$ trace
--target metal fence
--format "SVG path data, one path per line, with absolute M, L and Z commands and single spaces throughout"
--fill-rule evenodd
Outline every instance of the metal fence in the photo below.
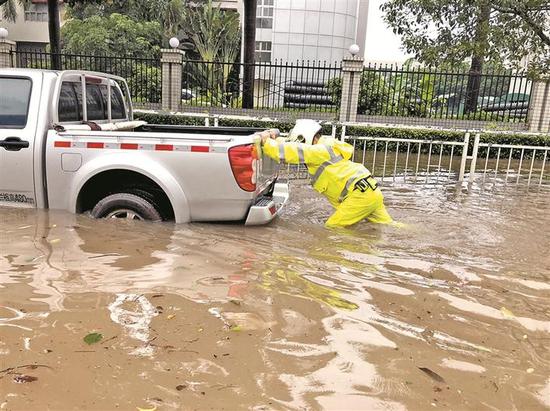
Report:
M 241 114 L 255 115 L 276 114 L 278 118 L 293 118 L 308 113 L 317 118 L 336 119 L 339 111 L 338 97 L 334 97 L 332 84 L 339 81 L 341 74 L 341 65 L 337 63 L 332 64 L 316 61 L 305 61 L 293 63 L 276 62 L 272 63 L 261 62 L 253 64 L 255 76 L 254 85 L 254 110 L 242 110 L 243 70 L 251 65 L 239 63 L 229 63 L 189 60 L 184 62 L 182 84 L 182 111 L 203 111 L 207 108 L 210 113 Z
M 160 108 L 162 88 L 162 77 L 160 59 L 133 57 L 72 54 L 59 54 L 62 70 L 85 70 L 102 72 L 121 76 L 127 80 L 134 105 L 138 108 Z M 40 51 L 12 51 L 12 63 L 15 67 L 47 69 L 51 68 L 51 62 L 52 54 Z
M 369 65 L 362 70 L 358 109 L 358 121 L 372 121 L 376 118 L 392 119 L 398 123 L 404 120 L 417 119 L 431 120 L 434 125 L 448 125 L 453 121 L 515 123 L 521 125 L 526 123 L 531 98 L 532 84 L 524 74 L 507 71 L 489 71 L 474 76 L 467 72 L 406 67 Z
M 502 72 L 487 72 L 474 77 L 466 72 L 392 66 L 368 65 L 362 69 L 358 93 L 357 122 L 377 122 L 397 124 L 414 124 L 471 129 L 483 129 L 491 122 L 508 129 L 526 129 L 529 109 L 538 107 L 532 96 L 532 84 L 522 73 Z M 184 60 L 182 69 L 181 98 L 178 102 L 179 82 L 169 83 L 171 95 L 176 95 L 176 106 L 182 111 L 215 114 L 232 114 L 254 116 L 268 116 L 281 120 L 291 120 L 305 116 L 321 120 L 339 119 L 342 95 L 346 98 L 350 90 L 342 91 L 344 75 L 341 62 L 302 61 L 293 63 L 275 62 L 254 62 L 254 88 L 253 109 L 242 109 L 243 84 L 243 72 L 250 64 Z M 126 56 L 110 56 L 74 54 L 59 54 L 62 69 L 77 69 L 99 71 L 118 75 L 127 79 L 134 103 L 139 108 L 161 109 L 162 81 L 161 59 Z M 13 51 L 12 64 L 17 67 L 32 68 L 50 68 L 52 54 L 40 51 Z
M 397 138 L 369 137 L 350 137 L 342 136 L 346 141 L 354 146 L 354 154 L 352 160 L 364 164 L 380 181 L 436 183 L 452 181 L 474 183 L 491 183 L 495 185 L 520 184 L 550 187 L 550 169 L 547 165 L 550 155 L 550 146 L 538 146 L 482 143 L 480 132 L 472 137 L 467 131 L 462 141 L 444 141 Z

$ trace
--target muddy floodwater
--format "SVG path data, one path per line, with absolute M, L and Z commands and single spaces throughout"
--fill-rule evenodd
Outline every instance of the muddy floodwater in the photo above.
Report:
M 493 191 L 464 192 L 452 184 L 396 186 L 384 188 L 388 210 L 405 228 L 380 227 L 365 223 L 349 230 L 327 230 L 322 225 L 331 212 L 329 204 L 306 186 L 294 183 L 291 202 L 279 219 L 267 227 L 247 228 L 240 225 L 191 224 L 185 225 L 100 221 L 67 213 L 0 208 L 0 410 L 122 409 L 329 410 L 417 410 L 440 409 L 467 410 L 535 410 L 550 409 L 550 192 L 509 187 Z

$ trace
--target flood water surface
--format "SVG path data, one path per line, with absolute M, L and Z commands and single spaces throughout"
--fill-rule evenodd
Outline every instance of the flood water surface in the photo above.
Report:
M 99 221 L 66 213 L 0 208 L 0 410 L 125 409 L 250 409 L 254 410 L 313 409 L 353 410 L 450 409 L 550 409 L 550 195 L 546 192 L 524 192 L 514 189 L 490 193 L 461 193 L 454 185 L 387 187 L 384 191 L 389 212 L 407 226 L 403 228 L 374 226 L 366 223 L 344 230 L 329 230 L 322 227 L 331 207 L 305 184 L 293 186 L 292 199 L 282 216 L 270 226 L 255 228 L 232 225 L 189 224 L 183 225 Z

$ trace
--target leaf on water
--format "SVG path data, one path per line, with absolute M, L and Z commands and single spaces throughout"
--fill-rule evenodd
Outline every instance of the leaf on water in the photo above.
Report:
M 167 316 L 167 319 L 170 320 L 174 318 L 175 318 L 175 314 L 171 314 Z
M 53 239 L 49 241 L 51 245 L 52 244 L 55 244 L 61 241 L 60 239 Z
M 97 343 L 102 340 L 103 336 L 102 334 L 98 333 L 91 333 L 87 335 L 86 335 L 83 339 L 86 344 L 91 345 Z
M 155 406 L 152 408 L 144 408 L 136 407 L 138 411 L 156 411 L 157 409 L 157 407 Z
M 230 327 L 230 330 L 236 332 L 242 331 L 242 327 L 238 325 L 234 325 Z
M 511 311 L 504 307 L 502 307 L 500 311 L 504 318 L 511 319 L 515 318 L 515 316 Z
M 33 376 L 27 375 L 19 374 L 15 376 L 14 375 L 13 381 L 16 383 L 27 383 L 36 381 L 38 378 Z
M 431 378 L 436 381 L 441 383 L 445 383 L 445 381 L 443 377 L 442 377 L 438 374 L 430 369 L 426 367 L 418 367 L 420 370 L 426 374 Z

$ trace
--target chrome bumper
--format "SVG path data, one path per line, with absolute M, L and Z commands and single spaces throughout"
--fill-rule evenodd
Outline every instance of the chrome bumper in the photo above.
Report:
M 246 220 L 245 225 L 249 226 L 262 225 L 269 223 L 278 215 L 288 200 L 289 196 L 289 187 L 287 183 L 276 183 L 271 197 L 261 197 L 250 209 Z

